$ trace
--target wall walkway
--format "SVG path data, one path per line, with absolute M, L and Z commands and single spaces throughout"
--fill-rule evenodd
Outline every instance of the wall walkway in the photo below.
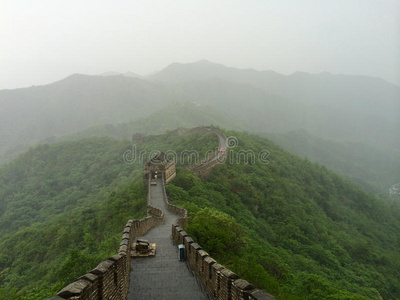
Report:
M 128 300 L 141 299 L 163 299 L 167 300 L 186 299 L 208 299 L 207 295 L 198 282 L 197 279 L 188 268 L 184 261 L 179 261 L 177 247 L 171 238 L 171 225 L 177 222 L 178 215 L 167 210 L 164 195 L 164 191 L 162 183 L 162 179 L 158 178 L 156 186 L 151 186 L 151 205 L 160 209 L 164 212 L 164 217 L 165 223 L 150 230 L 146 234 L 143 238 L 147 240 L 151 243 L 156 243 L 156 255 L 153 257 L 134 258 L 131 262 L 131 270 Z

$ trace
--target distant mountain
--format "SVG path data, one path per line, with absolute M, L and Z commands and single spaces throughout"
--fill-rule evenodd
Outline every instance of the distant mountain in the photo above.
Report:
M 154 134 L 160 134 L 169 130 L 173 130 L 177 128 L 190 128 L 205 125 L 215 125 L 224 128 L 230 128 L 240 130 L 247 130 L 248 126 L 242 122 L 235 119 L 214 107 L 207 105 L 203 105 L 195 102 L 179 101 L 173 101 L 161 109 L 153 113 L 146 117 L 140 117 L 132 121 L 115 125 L 109 124 L 94 126 L 80 132 L 64 136 L 52 141 L 69 140 L 73 140 L 95 136 L 108 136 L 131 139 L 133 133 Z
M 128 72 L 124 73 L 109 71 L 111 72 L 107 72 L 99 74 L 99 76 L 118 76 L 122 75 L 124 76 L 138 78 L 139 78 L 143 77 L 133 72 Z
M 266 87 L 266 83 L 271 83 L 278 82 L 286 77 L 273 71 L 259 71 L 252 69 L 247 69 L 243 70 L 225 66 L 221 64 L 217 64 L 206 60 L 202 60 L 197 62 L 185 64 L 179 63 L 174 63 L 157 73 L 153 74 L 150 79 L 170 82 L 181 83 L 206 80 L 212 78 L 217 78 L 236 83 L 247 83 L 261 87 Z
M 76 74 L 49 85 L 10 90 L 0 90 L 0 156 L 8 153 L 8 158 L 23 150 L 33 143 L 49 137 L 66 134 L 83 130 L 91 126 L 108 123 L 113 124 L 128 122 L 138 117 L 142 117 L 158 110 L 170 101 L 181 98 L 178 94 L 161 84 L 135 78 L 120 75 L 114 76 L 92 76 Z
M 376 147 L 358 143 L 350 142 L 338 142 L 316 137 L 302 130 L 281 134 L 276 133 L 264 134 L 268 138 L 284 148 L 286 150 L 324 165 L 338 173 L 348 178 L 366 190 L 375 193 L 379 193 L 388 196 L 388 189 L 394 184 L 400 181 L 400 152 L 393 149 L 385 151 Z
M 183 90 L 186 96 L 209 103 L 237 114 L 244 121 L 249 122 L 259 129 L 263 127 L 265 131 L 278 131 L 282 132 L 290 130 L 304 129 L 320 137 L 338 140 L 348 140 L 375 144 L 387 148 L 395 147 L 400 149 L 400 87 L 378 78 L 361 76 L 334 75 L 327 73 L 313 75 L 299 72 L 286 76 L 270 71 L 243 70 L 231 68 L 205 61 L 200 61 L 192 64 L 183 64 L 175 63 L 149 78 L 156 81 L 164 82 L 177 89 Z
M 126 130 L 136 128 L 148 132 L 160 132 L 164 129 L 174 129 L 173 126 L 193 126 L 204 124 L 206 120 L 222 127 L 240 129 L 244 128 L 256 132 L 285 132 L 303 129 L 318 137 L 338 141 L 348 141 L 368 144 L 386 151 L 390 149 L 400 149 L 400 87 L 374 77 L 335 75 L 324 73 L 314 75 L 298 72 L 288 76 L 282 75 L 272 71 L 242 70 L 228 67 L 203 60 L 192 64 L 184 64 L 174 63 L 157 73 L 145 78 L 135 78 L 136 74 L 130 73 L 121 74 L 109 73 L 104 76 L 90 76 L 76 74 L 53 84 L 22 89 L 0 91 L 0 161 L 6 161 L 36 142 L 43 140 L 50 141 L 53 137 L 83 131 L 93 126 L 104 127 L 106 123 L 113 125 L 124 123 L 137 122 L 135 126 L 127 125 Z M 180 109 L 161 113 L 150 121 L 146 118 L 151 114 L 162 109 L 177 100 L 206 105 L 207 109 L 187 112 Z M 205 113 L 205 117 L 199 117 L 199 112 Z M 215 109 L 221 111 L 210 116 Z M 172 116 L 167 120 L 163 119 L 168 116 Z

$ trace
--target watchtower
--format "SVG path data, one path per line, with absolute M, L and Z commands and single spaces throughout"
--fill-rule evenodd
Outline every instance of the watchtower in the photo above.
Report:
M 175 165 L 174 160 L 167 157 L 164 152 L 160 152 L 152 158 L 145 164 L 143 171 L 143 179 L 148 180 L 152 178 L 160 177 L 160 175 L 166 184 L 176 176 L 176 169 Z

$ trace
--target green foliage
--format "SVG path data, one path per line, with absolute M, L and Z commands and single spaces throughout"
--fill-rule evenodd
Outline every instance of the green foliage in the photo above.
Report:
M 123 162 L 122 155 L 130 146 L 130 142 L 104 138 L 93 138 L 85 140 L 51 145 L 42 145 L 31 150 L 10 163 L 0 168 L 0 283 L 2 298 L 41 299 L 52 296 L 65 285 L 87 272 L 101 261 L 117 252 L 123 227 L 128 219 L 145 216 L 147 190 L 140 181 L 132 183 L 134 170 L 138 165 L 128 165 Z
M 237 223 L 235 219 L 227 214 L 220 211 L 204 208 L 197 213 L 190 223 L 187 229 L 200 244 L 218 257 L 222 257 L 227 253 L 239 254 L 244 244 L 241 227 Z
M 128 184 L 118 191 L 111 193 L 109 197 L 102 202 L 89 208 L 82 208 L 76 207 L 71 213 L 63 215 L 42 224 L 35 225 L 22 229 L 15 233 L 8 235 L 0 242 L 1 256 L 7 258 L 2 260 L 5 271 L 0 275 L 0 281 L 3 286 L 15 287 L 24 292 L 33 293 L 32 287 L 53 285 L 59 288 L 74 280 L 94 267 L 101 261 L 117 252 L 123 228 L 127 220 L 144 216 L 146 209 L 146 191 L 142 183 Z M 57 292 L 50 288 L 50 295 Z M 43 299 L 38 296 L 31 299 Z
M 254 284 L 269 291 L 280 299 L 397 299 L 400 295 L 400 255 L 398 251 L 400 238 L 400 215 L 397 207 L 366 193 L 326 168 L 289 154 L 265 139 L 242 133 L 228 132 L 239 139 L 239 147 L 231 148 L 227 163 L 215 168 L 203 182 L 193 178 L 193 173 L 180 170 L 177 176 L 167 188 L 170 202 L 189 209 L 188 232 L 217 260 Z M 237 160 L 239 151 L 250 150 L 257 154 L 264 149 L 270 152 L 269 163 L 264 164 L 256 160 L 253 164 Z
M 124 164 L 122 155 L 130 146 L 129 141 L 119 141 L 109 138 L 92 138 L 87 140 L 51 145 L 41 145 L 34 149 L 31 149 L 19 158 L 0 168 L 0 235 L 14 232 L 20 228 L 31 224 L 44 222 L 56 216 L 70 211 L 77 206 L 84 207 L 93 203 L 97 203 L 104 199 L 108 192 L 107 188 L 120 182 L 127 181 L 132 172 L 132 165 Z

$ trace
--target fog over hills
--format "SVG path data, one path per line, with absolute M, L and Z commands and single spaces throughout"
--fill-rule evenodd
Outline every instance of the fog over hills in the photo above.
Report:
M 75 140 L 95 136 L 107 136 L 130 139 L 133 133 L 141 133 L 146 135 L 151 134 L 160 134 L 178 128 L 190 128 L 198 126 L 203 126 L 212 124 L 218 126 L 240 130 L 244 130 L 249 129 L 247 125 L 226 115 L 222 111 L 211 106 L 194 103 L 187 101 L 173 101 L 160 110 L 156 111 L 145 117 L 141 117 L 137 118 L 133 121 L 121 123 L 116 125 L 110 124 L 105 124 L 94 126 L 82 131 L 62 136 L 51 141 L 56 141 Z
M 251 122 L 261 131 L 283 131 L 299 129 L 305 129 L 318 136 L 341 140 L 351 140 L 373 144 L 377 143 L 385 147 L 400 147 L 400 125 L 398 115 L 400 108 L 400 87 L 378 78 L 362 76 L 334 75 L 327 73 L 313 75 L 299 72 L 286 76 L 270 71 L 241 70 L 227 67 L 206 61 L 200 61 L 192 64 L 172 64 L 150 78 L 176 86 L 183 90 L 188 97 L 192 96 L 219 107 L 228 109 L 244 120 Z M 255 117 L 252 110 L 257 110 L 261 114 Z
M 134 73 L 129 72 L 124 74 L 106 73 L 101 76 L 92 76 L 76 74 L 49 85 L 0 91 L 0 155 L 2 161 L 8 160 L 33 143 L 52 137 L 82 131 L 95 126 L 126 124 L 124 136 L 131 129 L 136 129 L 146 132 L 161 132 L 174 126 L 193 126 L 204 124 L 205 120 L 226 128 L 240 128 L 262 133 L 267 132 L 283 133 L 294 130 L 305 130 L 311 134 L 324 139 L 365 143 L 381 149 L 400 149 L 400 119 L 398 115 L 400 108 L 400 88 L 381 79 L 363 76 L 334 75 L 329 73 L 309 74 L 298 72 L 288 76 L 282 75 L 273 71 L 241 70 L 204 60 L 188 64 L 174 63 L 159 72 L 145 78 L 135 78 Z M 206 109 L 198 109 L 189 113 L 174 106 L 175 101 L 202 104 Z M 158 117 L 153 116 L 150 123 L 148 117 L 158 111 Z
M 91 126 L 107 123 L 112 124 L 127 122 L 155 111 L 167 103 L 180 97 L 176 93 L 156 83 L 126 76 L 92 76 L 75 74 L 60 81 L 48 85 L 11 90 L 0 90 L 0 153 L 3 154 L 10 150 L 12 153 L 19 152 L 28 145 L 42 139 L 83 130 Z

